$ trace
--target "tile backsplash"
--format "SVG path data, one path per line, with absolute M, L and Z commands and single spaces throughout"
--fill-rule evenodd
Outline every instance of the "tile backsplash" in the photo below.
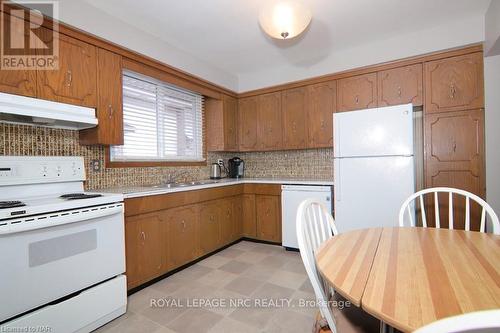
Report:
M 167 179 L 171 175 L 183 181 L 205 179 L 209 177 L 209 164 L 220 158 L 226 160 L 234 156 L 234 153 L 208 153 L 208 166 L 184 167 L 145 167 L 123 168 L 104 168 L 104 147 L 80 145 L 77 131 L 31 126 L 0 123 L 0 155 L 47 156 L 84 156 L 87 172 L 86 189 L 95 189 L 109 187 L 150 185 L 157 184 Z M 287 151 L 246 153 L 235 154 L 246 161 L 246 177 L 271 177 L 321 179 L 333 179 L 333 149 L 318 149 Z M 98 161 L 101 166 L 100 171 L 94 171 L 90 166 L 92 161 Z

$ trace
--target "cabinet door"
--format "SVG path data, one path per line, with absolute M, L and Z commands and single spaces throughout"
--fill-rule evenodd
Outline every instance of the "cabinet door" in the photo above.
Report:
M 226 198 L 228 199 L 222 199 L 218 200 L 218 204 L 221 210 L 221 240 L 222 244 L 220 245 L 225 245 L 231 242 L 234 238 L 235 230 L 234 232 L 233 213 L 232 199 Z
M 168 240 L 166 245 L 168 248 L 168 270 L 176 268 L 185 264 L 195 259 L 198 254 L 198 211 L 196 205 L 195 205 L 174 209 L 168 211 L 166 220 L 168 227 L 168 235 L 164 238 Z
M 275 242 L 281 242 L 281 223 L 280 200 L 280 196 L 260 195 L 256 195 L 255 198 L 257 230 L 257 238 L 263 240 Z
M 98 49 L 98 67 L 97 84 L 98 88 L 97 109 L 97 115 L 99 122 L 98 127 L 80 131 L 80 143 L 87 144 L 122 145 L 124 140 L 123 133 L 123 112 L 122 107 L 123 103 L 122 90 L 123 92 L 122 81 L 122 60 L 121 56 L 103 49 Z
M 215 250 L 220 247 L 221 243 L 221 218 L 222 214 L 219 206 L 216 201 L 206 203 L 202 204 L 200 208 L 199 218 L 200 222 L 200 247 L 203 254 L 209 253 Z
M 223 98 L 223 106 L 224 122 L 223 126 L 224 134 L 224 150 L 229 151 L 238 151 L 238 133 L 237 129 L 238 123 L 237 124 L 238 114 L 238 103 L 236 99 L 232 97 L 224 95 Z
M 96 107 L 97 65 L 96 47 L 64 35 L 59 34 L 59 70 L 53 70 L 37 71 L 37 97 L 44 99 L 84 106 L 92 107 Z M 44 42 L 49 44 L 53 42 L 51 34 L 44 30 Z
M 36 70 L 12 70 L 0 69 L 0 92 L 8 93 L 32 97 L 36 96 Z M 11 36 L 13 35 L 16 40 L 15 42 L 23 43 L 23 45 L 27 45 L 26 43 L 29 39 L 29 30 L 24 28 L 24 21 L 19 18 L 2 13 L 3 20 L 2 24 L 11 26 Z
M 314 148 L 333 147 L 333 114 L 336 108 L 336 84 L 335 80 L 330 82 L 320 83 L 308 87 L 308 105 L 307 109 L 308 119 L 308 127 L 309 131 L 308 135 L 309 141 L 308 148 Z
M 126 242 L 127 274 L 129 287 L 135 286 L 152 279 L 162 274 L 163 270 L 164 250 L 162 235 L 163 235 L 162 221 L 160 213 L 149 213 L 126 218 Z
M 423 103 L 423 73 L 422 64 L 417 64 L 409 66 L 397 68 L 379 72 L 377 76 L 378 80 L 378 106 L 387 106 L 411 103 L 415 106 L 421 106 Z
M 233 215 L 232 217 L 233 231 L 233 236 L 232 241 L 239 239 L 242 237 L 242 233 L 243 223 L 242 221 L 243 217 L 243 195 L 238 195 L 240 196 L 236 196 L 231 199 L 232 203 L 232 211 Z
M 337 90 L 338 111 L 348 111 L 377 107 L 377 77 L 376 73 L 367 74 L 351 77 L 339 80 Z
M 257 149 L 257 117 L 258 97 L 248 97 L 239 99 L 238 103 L 239 125 L 239 150 L 244 151 L 253 151 Z
M 257 234 L 256 217 L 255 194 L 243 194 L 242 197 L 243 212 L 242 221 L 242 232 L 244 237 L 256 238 Z
M 482 53 L 474 53 L 425 63 L 425 78 L 426 102 L 425 111 L 429 113 L 436 112 L 453 111 L 480 108 L 484 107 L 484 87 L 483 58 Z
M 307 91 L 305 87 L 287 90 L 282 93 L 282 109 L 283 131 L 283 147 L 287 149 L 298 149 L 305 148 L 308 141 L 307 114 L 306 112 L 307 100 Z
M 462 189 L 473 193 L 481 197 L 485 196 L 484 150 L 484 110 L 476 110 L 431 114 L 426 116 L 425 121 L 425 187 L 437 187 L 442 186 Z M 480 210 L 472 209 L 471 224 L 474 230 L 479 230 Z M 463 229 L 464 221 L 464 214 L 455 217 L 455 226 Z M 441 198 L 441 213 L 447 212 L 447 198 Z M 463 212 L 464 202 L 456 202 L 455 210 Z M 448 217 L 444 215 L 441 219 L 443 225 L 447 226 Z
M 281 100 L 281 92 L 267 94 L 259 96 L 258 109 L 258 136 L 259 148 L 263 150 L 278 150 L 282 148 L 282 123 Z

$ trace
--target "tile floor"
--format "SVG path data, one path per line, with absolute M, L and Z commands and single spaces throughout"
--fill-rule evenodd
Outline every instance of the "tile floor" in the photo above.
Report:
M 95 331 L 101 333 L 127 332 L 156 333 L 211 332 L 222 333 L 238 333 L 255 332 L 278 333 L 311 332 L 316 309 L 310 306 L 304 306 L 304 301 L 311 301 L 315 298 L 298 252 L 288 252 L 278 246 L 242 241 L 188 268 L 158 282 L 130 296 L 128 300 L 128 310 L 125 315 Z M 156 308 L 151 302 L 156 302 Z M 241 306 L 236 306 L 239 301 Z

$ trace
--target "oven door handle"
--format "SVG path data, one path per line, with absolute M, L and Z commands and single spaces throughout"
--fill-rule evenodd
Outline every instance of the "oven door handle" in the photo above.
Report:
M 124 213 L 123 202 L 110 204 L 65 211 L 57 212 L 34 216 L 31 216 L 15 219 L 0 221 L 0 235 L 10 234 L 39 229 L 61 225 L 82 222 L 111 215 Z

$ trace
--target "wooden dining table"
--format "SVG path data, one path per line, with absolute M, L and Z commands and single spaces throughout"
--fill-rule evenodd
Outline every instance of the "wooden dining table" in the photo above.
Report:
M 368 313 L 400 331 L 409 332 L 439 319 L 464 313 L 482 310 L 500 308 L 500 236 L 470 231 L 413 227 L 396 227 L 392 228 L 377 228 L 357 230 L 336 235 L 321 245 L 316 254 L 317 268 L 322 275 L 334 288 L 340 294 L 356 306 L 360 306 Z

